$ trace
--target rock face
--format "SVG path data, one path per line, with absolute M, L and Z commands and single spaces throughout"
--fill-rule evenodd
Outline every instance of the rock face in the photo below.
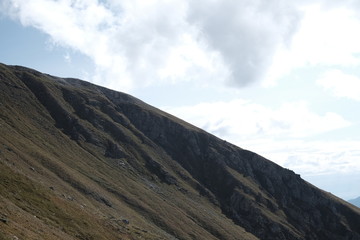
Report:
M 345 202 L 309 184 L 292 171 L 281 167 L 255 153 L 237 147 L 124 93 L 117 92 L 76 79 L 66 79 L 50 76 L 23 67 L 0 65 L 0 166 L 2 175 L 0 179 L 0 214 L 7 214 L 9 221 L 4 228 L 4 236 L 24 236 L 28 239 L 36 239 L 40 236 L 47 239 L 178 239 L 360 239 L 360 210 Z M 49 235 L 42 234 L 39 229 L 45 229 Z M 38 216 L 31 221 L 24 221 L 34 216 Z

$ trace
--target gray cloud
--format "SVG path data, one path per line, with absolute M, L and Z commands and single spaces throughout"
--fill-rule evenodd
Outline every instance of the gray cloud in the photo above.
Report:
M 301 13 L 295 9 L 295 6 L 290 5 L 289 1 L 275 0 L 269 0 L 265 1 L 259 0 L 247 0 L 237 1 L 233 0 L 215 1 L 207 1 L 191 1 L 189 9 L 189 22 L 198 26 L 202 36 L 209 45 L 210 48 L 218 51 L 229 68 L 231 73 L 230 84 L 240 87 L 244 86 L 263 77 L 269 65 L 276 50 L 279 46 L 288 44 L 300 21 Z

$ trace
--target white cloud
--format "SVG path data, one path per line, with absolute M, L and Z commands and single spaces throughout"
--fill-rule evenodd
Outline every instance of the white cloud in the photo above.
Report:
M 331 68 L 335 66 L 360 66 L 360 59 L 359 55 L 360 51 L 360 32 L 355 30 L 360 28 L 360 20 L 358 12 L 359 6 L 354 6 L 354 1 L 342 1 L 341 3 L 334 1 L 324 1 L 318 0 L 305 2 L 297 8 L 303 13 L 301 22 L 288 47 L 281 48 L 275 54 L 271 65 L 265 79 L 264 86 L 270 86 L 275 85 L 279 79 L 297 69 L 306 68 L 308 72 L 310 67 L 315 67 L 319 66 Z
M 296 52 L 296 58 L 304 64 L 309 64 L 314 65 L 318 64 L 329 65 L 355 65 L 359 64 L 359 58 L 354 57 L 354 53 L 360 52 L 360 47 L 358 43 L 360 40 L 360 33 L 354 30 L 360 28 L 360 22 L 356 15 L 357 13 L 352 9 L 345 7 L 340 7 L 325 9 L 318 5 L 311 5 L 306 8 L 304 18 L 299 31 L 294 40 L 293 46 Z
M 96 73 L 92 80 L 105 86 L 124 91 L 128 90 L 138 85 L 144 85 L 157 81 L 181 81 L 188 80 L 190 75 L 192 80 L 199 80 L 204 79 L 213 81 L 224 78 L 229 72 L 222 62 L 219 54 L 205 50 L 201 40 L 197 36 L 198 30 L 186 22 L 187 1 L 176 1 L 166 2 L 158 0 L 150 1 L 106 1 L 100 2 L 96 0 L 86 1 L 77 0 L 73 1 L 65 0 L 58 1 L 52 0 L 5 0 L 2 5 L 2 10 L 15 19 L 19 19 L 23 25 L 34 27 L 48 34 L 56 44 L 72 48 L 88 56 L 94 61 L 96 68 Z
M 338 97 L 342 97 L 352 99 L 360 102 L 360 77 L 348 74 L 347 74 L 338 69 L 334 69 L 326 72 L 317 80 L 317 84 L 329 91 L 334 95 Z
M 348 140 L 338 141 L 334 140 L 324 141 L 299 139 L 295 140 L 290 138 L 281 140 L 274 140 L 269 138 L 237 142 L 235 143 L 248 149 L 256 152 L 281 165 L 305 176 L 356 172 L 360 171 L 360 151 L 358 148 L 360 141 L 354 140 Z
M 351 124 L 338 114 L 330 112 L 320 115 L 310 110 L 306 102 L 301 101 L 297 102 L 286 103 L 277 108 L 272 108 L 240 99 L 224 102 L 204 103 L 193 106 L 174 108 L 164 108 L 169 112 L 221 137 L 236 141 L 240 139 L 255 139 L 267 137 L 276 138 L 280 139 L 284 137 L 297 138 L 312 136 L 336 129 L 345 127 Z

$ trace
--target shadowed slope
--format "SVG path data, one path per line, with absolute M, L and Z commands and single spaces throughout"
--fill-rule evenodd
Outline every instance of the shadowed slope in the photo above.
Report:
M 0 166 L 1 170 L 0 191 L 1 239 L 15 235 L 20 238 L 33 239 L 43 238 L 48 239 L 245 239 L 360 239 L 360 214 L 358 209 L 312 186 L 291 171 L 280 167 L 256 154 L 230 144 L 126 94 L 117 92 L 75 79 L 62 79 L 43 74 L 27 68 L 0 65 Z

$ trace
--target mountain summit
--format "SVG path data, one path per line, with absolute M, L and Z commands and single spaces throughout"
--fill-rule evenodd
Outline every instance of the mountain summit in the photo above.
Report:
M 76 79 L 54 77 L 34 70 L 18 66 L 8 66 L 0 64 L 0 239 L 116 239 L 270 239 L 328 239 L 360 239 L 360 210 L 344 201 L 311 185 L 292 171 L 281 167 L 255 153 L 237 147 L 129 95 L 104 88 Z

